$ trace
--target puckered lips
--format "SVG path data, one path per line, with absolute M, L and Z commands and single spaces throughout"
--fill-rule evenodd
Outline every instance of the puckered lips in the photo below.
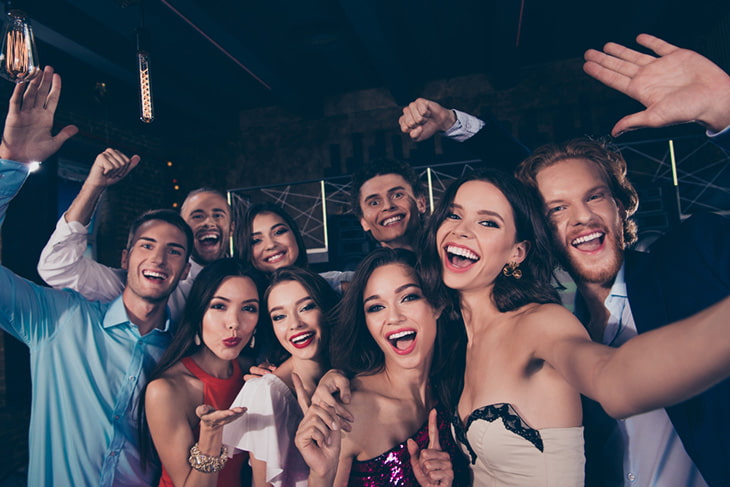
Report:
M 395 352 L 400 355 L 406 355 L 410 353 L 414 350 L 416 343 L 417 331 L 412 328 L 400 328 L 400 329 L 392 331 L 386 334 L 386 338 Z
M 142 276 L 148 281 L 152 283 L 157 284 L 164 282 L 169 278 L 169 274 L 161 270 L 157 269 L 142 269 Z
M 230 337 L 223 340 L 223 344 L 227 347 L 234 348 L 240 344 L 242 340 L 240 337 Z
M 289 339 L 290 342 L 295 348 L 300 349 L 306 348 L 308 346 L 313 342 L 316 335 L 315 331 L 310 330 L 293 334 Z
M 405 220 L 406 215 L 403 213 L 396 213 L 398 214 L 391 215 L 383 219 L 378 223 L 382 226 L 387 227 L 399 224 Z
M 448 243 L 443 247 L 444 251 L 444 264 L 451 272 L 465 272 L 471 268 L 474 264 L 480 260 L 480 256 L 476 252 L 469 248 L 464 246 L 452 243 Z
M 586 253 L 591 253 L 599 251 L 603 248 L 606 234 L 603 230 L 592 230 L 588 232 L 585 232 L 577 237 L 573 238 L 570 242 L 571 246 L 580 251 Z

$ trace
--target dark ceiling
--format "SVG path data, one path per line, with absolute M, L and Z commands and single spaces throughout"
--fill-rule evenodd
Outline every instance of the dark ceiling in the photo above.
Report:
M 485 72 L 497 87 L 508 87 L 519 79 L 521 67 L 579 56 L 588 47 L 599 47 L 607 40 L 630 42 L 637 33 L 646 31 L 667 37 L 677 43 L 690 42 L 729 14 L 730 2 L 713 0 L 704 2 L 645 0 L 583 1 L 509 0 L 462 0 L 449 2 L 430 0 L 145 0 L 14 0 L 13 6 L 24 9 L 33 20 L 42 64 L 53 64 L 64 76 L 64 87 L 82 104 L 94 99 L 110 118 L 137 119 L 135 33 L 143 16 L 146 35 L 142 41 L 152 57 L 152 79 L 157 125 L 234 123 L 240 110 L 277 104 L 304 116 L 317 116 L 325 97 L 364 88 L 385 87 L 399 105 L 416 98 L 427 81 Z

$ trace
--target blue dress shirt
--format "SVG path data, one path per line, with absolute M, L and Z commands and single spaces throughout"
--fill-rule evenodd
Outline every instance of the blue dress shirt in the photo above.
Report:
M 26 344 L 30 350 L 33 401 L 30 420 L 28 486 L 139 486 L 155 482 L 159 471 L 155 468 L 141 469 L 137 438 L 137 407 L 140 393 L 150 372 L 169 343 L 169 319 L 164 330 L 155 329 L 143 336 L 129 320 L 121 296 L 111 303 L 89 302 L 76 292 L 42 287 L 19 277 L 4 267 L 0 267 L 0 328 Z M 0 159 L 0 225 L 4 219 L 8 204 L 25 181 L 28 171 L 24 165 Z

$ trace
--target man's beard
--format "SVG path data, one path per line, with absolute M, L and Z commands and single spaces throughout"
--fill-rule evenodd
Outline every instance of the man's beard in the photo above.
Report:
M 609 250 L 610 254 L 605 255 L 600 264 L 587 264 L 584 259 L 564 247 L 560 241 L 555 243 L 556 251 L 560 265 L 568 272 L 577 284 L 599 284 L 610 288 L 623 263 L 623 234 L 619 232 L 611 232 L 611 236 L 613 241 L 605 250 Z

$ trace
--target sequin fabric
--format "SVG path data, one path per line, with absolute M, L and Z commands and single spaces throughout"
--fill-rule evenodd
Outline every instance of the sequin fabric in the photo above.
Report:
M 414 477 L 406 442 L 399 444 L 392 449 L 372 459 L 364 461 L 353 461 L 348 486 L 353 487 L 377 487 L 388 486 L 403 487 L 420 486 Z M 438 409 L 438 420 L 439 438 L 442 449 L 450 454 L 454 473 L 454 479 L 453 486 L 465 486 L 470 485 L 470 473 L 467 460 L 457 446 L 451 434 L 450 422 L 446 413 Z M 428 424 L 427 422 L 411 437 L 421 449 L 428 447 Z

